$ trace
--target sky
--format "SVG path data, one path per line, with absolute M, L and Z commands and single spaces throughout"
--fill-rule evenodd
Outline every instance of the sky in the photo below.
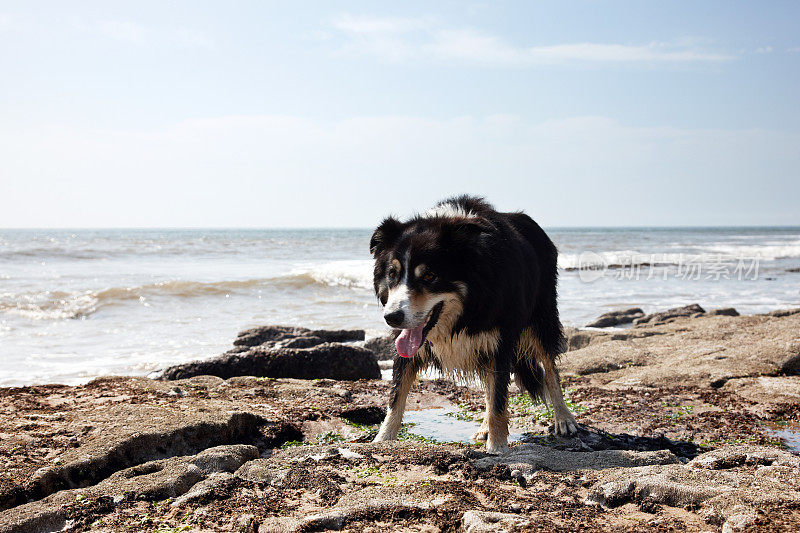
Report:
M 500 210 L 524 210 L 546 226 L 800 225 L 800 2 L 701 1 L 339 2 L 74 1 L 0 1 L 0 227 L 372 227 L 386 214 L 409 215 L 453 194 L 482 194 Z

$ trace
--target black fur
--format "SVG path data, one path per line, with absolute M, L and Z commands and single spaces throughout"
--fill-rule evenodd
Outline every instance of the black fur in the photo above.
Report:
M 406 222 L 401 222 L 389 216 L 375 231 L 369 247 L 375 259 L 374 279 L 376 295 L 385 305 L 387 292 L 402 274 L 389 278 L 391 259 L 403 257 L 410 251 L 413 264 L 425 263 L 437 274 L 435 281 L 409 280 L 409 286 L 414 290 L 427 290 L 432 293 L 454 291 L 458 282 L 465 283 L 468 289 L 463 312 L 452 333 L 464 332 L 474 334 L 495 329 L 501 332 L 500 347 L 495 354 L 479 354 L 483 364 L 492 367 L 497 375 L 495 396 L 498 410 L 505 410 L 509 373 L 515 372 L 524 388 L 538 400 L 544 397 L 542 368 L 516 356 L 514 348 L 523 329 L 530 328 L 538 338 L 547 356 L 554 362 L 563 350 L 565 342 L 557 307 L 557 248 L 539 225 L 523 212 L 500 213 L 480 197 L 461 196 L 443 201 L 437 205 L 452 204 L 473 215 L 467 218 L 446 216 L 417 216 Z M 395 366 L 394 399 L 404 369 L 419 371 L 421 366 L 438 365 L 436 359 L 422 355 L 411 360 L 399 358 Z

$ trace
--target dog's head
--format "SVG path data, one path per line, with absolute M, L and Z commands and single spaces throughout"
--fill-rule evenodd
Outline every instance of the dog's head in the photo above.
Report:
M 391 217 L 385 219 L 376 229 L 370 241 L 370 251 L 375 259 L 374 276 L 374 289 L 384 308 L 384 318 L 388 326 L 402 330 L 396 341 L 397 353 L 405 358 L 414 356 L 428 337 L 449 335 L 461 315 L 470 291 L 470 280 L 475 274 L 474 260 L 494 227 L 487 220 L 477 217 L 432 216 L 415 218 L 405 223 Z

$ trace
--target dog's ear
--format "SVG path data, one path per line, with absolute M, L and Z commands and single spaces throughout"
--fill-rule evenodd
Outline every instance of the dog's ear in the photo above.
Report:
M 381 224 L 376 228 L 370 240 L 370 253 L 375 257 L 396 240 L 402 232 L 404 224 L 390 216 L 383 220 Z
M 445 234 L 450 242 L 454 244 L 464 244 L 474 242 L 475 240 L 492 233 L 496 231 L 496 227 L 488 220 L 481 218 L 471 218 L 449 223 L 447 224 Z

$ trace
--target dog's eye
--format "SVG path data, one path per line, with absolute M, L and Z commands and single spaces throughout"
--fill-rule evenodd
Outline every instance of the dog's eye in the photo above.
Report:
M 394 267 L 390 267 L 388 271 L 388 275 L 390 279 L 395 279 L 397 276 L 397 271 Z
M 435 274 L 429 271 L 427 271 L 421 278 L 423 282 L 429 283 L 433 282 L 436 278 Z

